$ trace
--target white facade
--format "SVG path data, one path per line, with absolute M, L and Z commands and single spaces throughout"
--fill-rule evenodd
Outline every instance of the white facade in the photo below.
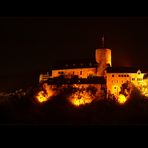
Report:
M 138 86 L 143 83 L 143 78 L 145 73 L 141 73 L 141 71 L 139 70 L 135 73 L 106 73 L 106 81 L 107 93 L 110 93 L 116 95 L 114 96 L 118 96 L 120 91 L 121 91 L 121 88 L 122 84 L 126 83 L 127 81 L 131 82 L 136 86 Z
M 87 77 L 92 75 L 96 75 L 97 69 L 95 68 L 76 68 L 74 69 L 66 69 L 52 70 L 52 78 L 60 76 L 62 74 L 66 77 L 70 77 L 74 75 L 77 75 L 81 78 L 87 78 Z

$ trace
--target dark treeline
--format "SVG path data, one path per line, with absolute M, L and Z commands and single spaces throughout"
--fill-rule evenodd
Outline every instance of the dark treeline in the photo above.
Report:
M 116 124 L 114 125 L 123 124 L 148 124 L 148 101 L 146 97 L 141 96 L 138 92 L 134 92 L 131 97 L 124 105 L 120 105 L 116 102 L 112 100 L 105 100 L 94 101 L 90 104 L 84 106 L 78 107 L 73 106 L 67 99 L 65 99 L 67 92 L 64 92 L 48 101 L 43 104 L 39 104 L 34 97 L 35 91 L 30 91 L 27 95 L 20 97 L 16 95 L 13 96 L 0 103 L 0 124 L 50 124 L 62 125 L 60 124 L 71 125 L 79 125 L 83 124 L 90 125 L 109 125 Z

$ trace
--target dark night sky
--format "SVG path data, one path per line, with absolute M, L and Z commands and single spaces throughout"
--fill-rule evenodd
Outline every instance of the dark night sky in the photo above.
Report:
M 108 48 L 112 49 L 113 66 L 148 66 L 147 60 L 148 44 L 148 17 L 92 17 L 14 17 L 0 17 L 0 48 L 1 52 L 0 57 L 1 75 L 1 80 L 7 77 L 19 77 L 24 78 L 33 74 L 37 71 L 44 69 L 46 69 L 51 65 L 53 61 L 63 59 L 76 59 L 93 57 L 95 49 L 99 47 L 98 36 L 104 32 L 105 38 L 105 44 Z

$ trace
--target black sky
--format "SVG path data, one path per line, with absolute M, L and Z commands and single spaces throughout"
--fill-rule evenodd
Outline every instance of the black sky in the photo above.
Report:
M 0 48 L 1 52 L 0 56 L 1 76 L 7 76 L 5 77 L 23 75 L 24 77 L 42 69 L 46 69 L 56 60 L 88 58 L 93 57 L 95 49 L 99 46 L 98 36 L 104 32 L 105 38 L 105 44 L 107 47 L 112 49 L 112 58 L 113 66 L 148 66 L 147 60 L 148 42 L 148 17 L 0 17 Z

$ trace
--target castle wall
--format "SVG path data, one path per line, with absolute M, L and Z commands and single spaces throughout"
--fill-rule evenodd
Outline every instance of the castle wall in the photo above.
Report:
M 96 62 L 99 63 L 103 63 L 110 64 L 110 66 L 112 66 L 111 57 L 111 49 L 105 48 L 103 49 L 96 49 L 95 58 L 96 56 Z
M 47 74 L 49 73 L 45 74 L 40 74 L 39 77 L 39 83 L 43 81 L 49 80 L 47 79 L 50 78 L 50 75 Z
M 136 86 L 138 86 L 142 84 L 143 83 L 143 79 L 144 73 L 140 73 L 136 72 L 138 73 L 108 73 L 106 74 L 107 82 L 106 87 L 107 85 L 107 93 L 110 93 L 116 95 L 114 96 L 118 96 L 120 91 L 121 91 L 121 88 L 122 84 L 126 83 L 127 81 L 131 82 Z
M 126 83 L 126 82 L 131 80 L 130 75 L 126 73 L 107 73 L 106 77 L 107 79 L 106 83 L 107 89 L 107 93 L 110 93 L 116 95 L 114 96 L 118 96 L 120 91 L 121 91 L 121 85 L 125 83 Z M 120 78 L 119 76 L 120 74 Z
M 103 76 L 104 74 L 105 68 L 106 70 L 107 65 L 112 66 L 111 57 L 111 50 L 106 48 L 102 49 L 96 49 L 95 57 L 96 59 L 97 64 L 98 62 L 98 66 L 97 75 L 99 76 Z
M 90 75 L 96 75 L 96 68 L 78 68 L 74 69 L 64 69 L 56 70 L 52 70 L 52 79 L 53 77 L 57 77 L 62 74 L 63 74 L 68 77 L 70 77 L 74 75 L 77 75 L 82 78 L 86 78 Z

